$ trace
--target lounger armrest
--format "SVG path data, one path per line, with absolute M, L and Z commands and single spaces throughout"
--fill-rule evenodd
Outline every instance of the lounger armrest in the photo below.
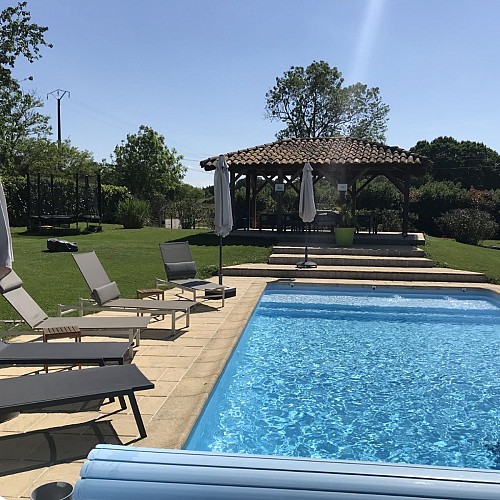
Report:
M 100 305 L 104 304 L 109 301 L 115 299 L 119 298 L 120 294 L 117 284 L 114 281 L 107 284 L 92 290 L 91 297 Z
M 190 262 L 185 262 L 165 263 L 165 269 L 168 280 L 185 279 L 190 279 L 196 277 L 196 265 L 194 261 L 188 261 Z

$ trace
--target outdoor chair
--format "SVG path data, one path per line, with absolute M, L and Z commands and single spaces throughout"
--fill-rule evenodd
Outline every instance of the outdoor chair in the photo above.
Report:
M 123 364 L 127 358 L 130 345 L 128 342 L 58 342 L 54 343 L 38 342 L 22 342 L 8 343 L 0 340 L 0 366 L 8 366 L 12 365 L 23 366 L 30 366 L 53 365 L 59 366 L 74 365 L 83 365 L 83 364 L 104 366 L 106 364 L 114 363 Z
M 171 285 L 186 291 L 193 293 L 193 300 L 196 301 L 198 292 L 203 292 L 205 298 L 216 298 L 222 300 L 222 308 L 225 304 L 225 298 L 229 296 L 234 296 L 236 292 L 235 288 L 216 284 L 209 281 L 196 278 L 197 269 L 187 242 L 174 242 L 170 243 L 160 243 L 160 249 L 165 269 L 167 280 L 156 278 L 156 286 L 162 286 Z
M 0 281 L 0 292 L 10 305 L 14 308 L 29 327 L 34 330 L 41 330 L 45 328 L 72 326 L 78 327 L 82 332 L 119 333 L 128 333 L 130 346 L 129 351 L 131 356 L 133 353 L 133 345 L 140 346 L 140 333 L 147 328 L 151 317 L 122 316 L 114 317 L 93 316 L 79 317 L 49 317 L 23 288 L 23 282 L 15 272 L 12 271 Z
M 141 438 L 146 437 L 146 432 L 135 396 L 135 391 L 153 389 L 154 386 L 135 365 L 127 364 L 126 365 L 108 366 L 71 371 L 65 371 L 39 375 L 30 375 L 4 379 L 0 379 L 0 413 L 11 413 L 28 410 L 95 400 L 118 397 L 123 410 L 127 409 L 124 396 L 128 397 Z
M 124 312 L 133 312 L 139 314 L 149 314 L 153 316 L 160 316 L 171 315 L 172 331 L 176 331 L 176 320 L 184 316 L 186 320 L 186 327 L 189 327 L 190 311 L 196 305 L 196 301 L 182 300 L 150 300 L 126 298 L 120 298 L 120 292 L 116 283 L 110 280 L 95 252 L 89 252 L 72 255 L 91 292 L 91 299 L 81 299 L 79 309 L 83 315 L 83 310 L 108 310 Z M 61 306 L 59 311 L 63 311 L 66 306 Z M 69 310 L 75 306 L 67 306 Z

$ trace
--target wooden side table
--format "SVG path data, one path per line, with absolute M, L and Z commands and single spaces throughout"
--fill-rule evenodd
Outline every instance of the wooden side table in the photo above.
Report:
M 81 342 L 81 332 L 78 326 L 66 326 L 62 327 L 43 328 L 43 342 L 48 342 L 49 340 L 65 338 L 73 338 L 77 342 Z M 44 365 L 45 372 L 48 372 L 48 365 Z M 78 368 L 81 369 L 81 364 Z
M 149 297 L 153 298 L 157 300 L 164 300 L 164 290 L 156 288 L 152 288 L 148 289 L 139 289 L 136 291 L 136 295 L 137 299 L 143 299 Z M 143 316 L 144 313 L 138 311 L 137 316 Z M 164 315 L 160 315 L 163 321 Z
M 156 299 L 157 300 L 164 300 L 164 290 L 163 290 L 156 288 L 153 288 L 149 289 L 143 289 L 137 290 L 136 294 L 138 299 L 142 299 L 148 297 L 152 297 Z

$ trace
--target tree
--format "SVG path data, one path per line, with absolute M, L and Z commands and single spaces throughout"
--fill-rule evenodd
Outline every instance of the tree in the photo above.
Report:
M 116 146 L 114 151 L 115 161 L 112 167 L 114 182 L 127 187 L 132 195 L 138 198 L 152 202 L 161 198 L 165 199 L 172 195 L 179 186 L 186 170 L 181 164 L 182 156 L 178 156 L 175 149 L 170 150 L 165 144 L 165 138 L 149 127 L 141 125 L 137 134 L 129 134 L 126 141 L 122 141 L 122 145 Z
M 16 149 L 15 164 L 13 169 L 11 169 L 11 174 L 16 175 L 25 175 L 29 172 L 34 173 L 40 173 L 46 175 L 53 174 L 57 176 L 63 176 L 67 175 L 71 177 L 77 173 L 89 175 L 94 175 L 100 170 L 101 165 L 94 161 L 92 153 L 72 146 L 69 139 L 64 140 L 59 147 L 57 143 L 44 138 L 29 138 L 22 141 Z
M 41 45 L 51 47 L 44 39 L 44 34 L 48 28 L 39 26 L 31 22 L 30 14 L 26 9 L 27 2 L 20 2 L 17 6 L 4 9 L 0 14 L 0 173 L 9 172 L 15 164 L 15 159 L 18 154 L 18 146 L 29 136 L 41 137 L 49 133 L 48 117 L 41 114 L 38 110 L 43 106 L 42 101 L 32 93 L 24 93 L 19 84 L 12 76 L 12 70 L 19 55 L 25 57 L 29 62 L 33 62 L 41 57 L 39 53 Z
M 430 142 L 424 140 L 419 142 L 410 150 L 426 156 L 434 163 L 430 174 L 434 180 L 448 180 L 459 183 L 465 188 L 474 187 L 478 189 L 500 189 L 500 155 L 492 149 L 481 143 L 470 141 L 459 141 L 451 137 L 439 137 Z
M 24 93 L 14 85 L 7 85 L 0 88 L 0 173 L 12 173 L 16 166 L 16 160 L 21 154 L 23 148 L 23 144 L 28 138 L 33 137 L 38 139 L 46 136 L 50 133 L 51 128 L 48 123 L 49 117 L 40 113 L 38 109 L 44 106 L 42 102 L 34 93 Z
M 52 47 L 52 45 L 46 42 L 44 38 L 44 33 L 49 29 L 46 27 L 42 27 L 30 22 L 31 18 L 30 12 L 26 10 L 27 2 L 20 2 L 14 7 L 6 7 L 0 14 L 0 85 L 4 86 L 12 80 L 11 71 L 14 68 L 16 59 L 20 56 L 25 57 L 30 63 L 40 58 L 40 46 Z
M 376 141 L 385 141 L 389 107 L 381 101 L 379 87 L 369 88 L 360 82 L 343 88 L 344 80 L 340 71 L 335 67 L 331 67 L 324 61 L 315 61 L 306 68 L 293 66 L 280 78 L 276 78 L 276 85 L 266 93 L 266 117 L 272 121 L 283 121 L 287 127 L 276 134 L 278 139 L 298 137 L 316 137 L 342 135 Z

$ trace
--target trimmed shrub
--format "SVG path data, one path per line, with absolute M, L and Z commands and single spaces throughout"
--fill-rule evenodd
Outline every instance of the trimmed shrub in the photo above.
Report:
M 149 202 L 132 197 L 129 198 L 118 203 L 117 216 L 118 219 L 125 229 L 140 229 L 148 222 L 150 214 L 150 207 Z
M 453 238 L 458 242 L 474 245 L 478 245 L 481 240 L 493 238 L 498 230 L 498 225 L 487 212 L 475 209 L 456 209 L 446 213 L 436 220 L 437 223 L 445 235 Z

